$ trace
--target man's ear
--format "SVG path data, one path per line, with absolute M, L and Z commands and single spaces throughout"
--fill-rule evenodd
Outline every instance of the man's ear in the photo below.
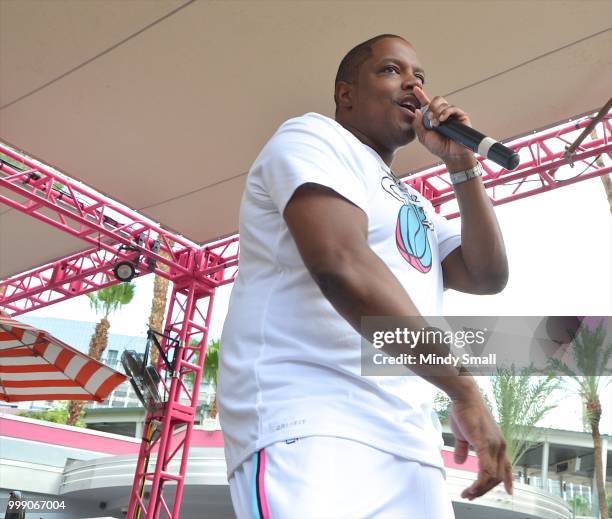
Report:
M 354 85 L 344 81 L 339 81 L 336 85 L 335 96 L 338 107 L 349 109 L 353 106 Z

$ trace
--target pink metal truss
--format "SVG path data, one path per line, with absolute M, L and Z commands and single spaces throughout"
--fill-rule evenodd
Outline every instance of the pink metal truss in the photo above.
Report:
M 130 503 L 128 517 L 179 517 L 189 451 L 205 357 L 208 332 L 215 289 L 234 280 L 237 273 L 238 257 L 238 236 L 201 246 L 163 229 L 147 219 L 65 176 L 0 144 L 0 150 L 21 165 L 0 164 L 0 185 L 15 197 L 0 194 L 1 202 L 96 246 L 53 263 L 0 282 L 0 306 L 16 315 L 118 283 L 112 272 L 116 262 L 130 260 L 142 275 L 154 272 L 172 281 L 173 287 L 161 348 L 174 361 L 170 370 L 160 354 L 157 369 L 161 376 L 163 403 L 156 411 L 147 413 L 145 428 L 146 434 L 141 445 Z M 153 453 L 156 460 L 152 470 L 146 469 Z M 159 434 L 153 435 L 154 424 L 159 424 Z
M 507 145 L 520 154 L 521 160 L 519 168 L 513 171 L 506 170 L 490 161 L 479 158 L 484 170 L 483 181 L 493 205 L 500 205 L 612 172 L 612 166 L 599 166 L 595 159 L 602 155 L 612 153 L 612 114 L 607 114 L 594 126 L 599 138 L 581 143 L 573 156 L 573 167 L 569 166 L 564 152 L 574 141 L 580 132 L 590 124 L 591 118 L 585 118 L 521 138 Z M 460 216 L 456 207 L 455 197 L 448 173 L 444 166 L 438 166 L 416 174 L 404 180 L 431 201 L 436 210 L 450 219 Z
M 101 249 L 116 253 L 118 247 L 133 247 L 157 262 L 171 266 L 178 272 L 189 275 L 193 268 L 193 257 L 184 257 L 185 252 L 198 246 L 181 236 L 166 231 L 141 215 L 107 198 L 82 184 L 67 177 L 50 168 L 14 151 L 0 143 L 0 151 L 21 163 L 26 169 L 18 169 L 5 162 L 1 164 L 0 169 L 3 174 L 0 180 L 0 185 L 18 196 L 0 195 L 0 201 L 12 208 L 20 211 Z M 170 255 L 168 259 L 163 256 L 162 251 Z M 171 240 L 175 245 L 171 246 Z
M 143 251 L 127 253 L 123 250 L 108 251 L 104 249 L 92 248 L 19 275 L 8 278 L 0 282 L 0 305 L 14 316 L 53 304 L 118 283 L 112 272 L 117 262 L 128 259 L 133 261 L 141 275 L 154 272 L 174 282 L 192 277 L 172 267 L 167 272 L 157 268 L 151 269 L 151 258 Z M 238 255 L 238 235 L 200 248 L 184 250 L 177 255 L 179 265 L 193 261 L 194 277 L 207 282 L 214 287 L 232 283 L 237 275 Z
M 207 280 L 215 286 L 232 282 L 236 275 L 238 261 L 237 236 L 203 248 L 181 236 L 165 230 L 138 214 L 71 179 L 14 151 L 0 143 L 0 150 L 25 166 L 23 172 L 5 163 L 0 163 L 0 186 L 9 189 L 15 196 L 0 194 L 1 202 L 95 245 L 84 251 L 25 273 L 0 281 L 0 304 L 14 316 L 102 288 L 115 283 L 111 268 L 119 261 L 129 259 L 135 262 L 141 275 L 154 272 L 173 281 L 194 277 Z M 600 138 L 581 143 L 574 157 L 574 169 L 570 169 L 564 157 L 564 150 L 574 139 L 577 132 L 589 124 L 590 119 L 586 118 L 519 139 L 507 145 L 521 153 L 521 167 L 517 170 L 510 172 L 482 159 L 485 175 L 483 179 L 493 205 L 499 205 L 612 172 L 612 166 L 598 166 L 594 159 L 603 154 L 612 154 L 612 115 L 608 114 L 595 126 Z M 406 181 L 430 200 L 437 209 L 450 219 L 458 216 L 453 190 L 445 167 L 438 166 L 409 177 Z M 170 267 L 167 272 L 160 268 L 160 262 Z M 162 257 L 162 250 L 168 254 L 169 258 Z M 561 176 L 561 167 L 567 173 Z
M 165 405 L 157 410 L 147 412 L 144 429 L 145 433 L 141 445 L 127 516 L 131 518 L 143 517 L 156 519 L 161 516 L 176 518 L 180 517 L 180 509 L 187 468 L 188 455 L 197 408 L 200 384 L 202 379 L 207 340 L 215 289 L 204 282 L 193 279 L 174 284 L 166 321 L 166 326 L 161 346 L 166 357 L 173 359 L 175 363 L 170 370 L 160 354 L 156 370 L 161 374 Z M 144 492 L 147 482 L 151 484 L 148 495 Z M 155 466 L 150 467 L 149 462 L 155 456 Z M 155 434 L 154 430 L 156 423 L 160 434 Z
M 153 272 L 174 282 L 194 277 L 215 286 L 232 282 L 237 272 L 238 255 L 237 248 L 238 236 L 202 247 L 160 227 L 153 222 L 75 181 L 1 144 L 0 151 L 23 165 L 23 171 L 3 161 L 0 165 L 0 185 L 10 191 L 6 194 L 0 194 L 0 202 L 96 246 L 63 259 L 0 282 L 0 303 L 14 316 L 102 288 L 117 283 L 111 271 L 118 261 L 130 260 L 142 275 Z
M 172 281 L 173 287 L 161 349 L 173 358 L 176 352 L 176 363 L 170 370 L 160 354 L 157 368 L 161 375 L 165 403 L 153 412 L 148 412 L 127 517 L 157 519 L 163 513 L 167 517 L 178 518 L 186 473 L 186 468 L 204 360 L 215 288 L 234 281 L 238 264 L 238 236 L 204 246 L 200 246 L 159 226 L 151 221 L 73 180 L 1 144 L 0 151 L 12 158 L 19 165 L 0 164 L 0 202 L 83 240 L 90 248 L 63 259 L 0 282 L 0 306 L 16 315 L 90 292 L 117 283 L 111 271 L 117 262 L 128 260 L 134 263 L 141 276 L 154 272 Z M 579 171 L 568 178 L 560 172 L 565 165 L 564 150 L 574 139 L 573 134 L 590 123 L 587 119 L 535 134 L 507 144 L 521 154 L 521 168 L 513 172 L 499 169 L 483 160 L 485 186 L 494 204 L 502 204 L 610 172 L 612 168 L 595 165 L 594 157 L 612 153 L 610 117 L 608 113 L 597 126 L 600 138 L 579 144 L 573 159 Z M 457 216 L 453 209 L 454 194 L 445 168 L 437 167 L 413 176 L 407 180 L 450 218 Z M 154 468 L 148 469 L 153 454 L 156 459 Z M 144 491 L 146 483 L 150 483 L 149 498 Z

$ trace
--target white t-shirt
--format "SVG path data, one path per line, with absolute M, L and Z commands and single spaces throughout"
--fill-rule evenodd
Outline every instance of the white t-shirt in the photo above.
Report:
M 240 211 L 240 270 L 234 285 L 221 340 L 218 396 L 229 476 L 252 453 L 274 442 L 311 435 L 335 436 L 356 440 L 396 455 L 442 468 L 440 429 L 432 405 L 435 387 L 418 376 L 388 376 L 366 377 L 360 375 L 361 336 L 332 308 L 308 272 L 282 215 L 294 191 L 303 183 L 316 183 L 329 187 L 363 210 L 368 218 L 368 242 L 402 284 L 422 315 L 440 314 L 443 288 L 441 261 L 461 243 L 459 226 L 436 214 L 430 203 L 411 187 L 398 187 L 380 156 L 334 120 L 313 112 L 286 121 L 266 144 L 248 173 Z

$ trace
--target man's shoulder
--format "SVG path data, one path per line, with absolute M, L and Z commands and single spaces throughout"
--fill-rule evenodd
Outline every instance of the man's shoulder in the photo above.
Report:
M 267 168 L 271 165 L 279 162 L 286 165 L 294 160 L 301 164 L 317 162 L 320 167 L 328 167 L 333 163 L 335 168 L 340 162 L 354 171 L 362 169 L 367 162 L 368 157 L 364 147 L 355 136 L 335 120 L 315 112 L 310 112 L 303 115 L 286 120 L 278 129 L 262 149 L 251 168 L 251 172 L 260 172 L 262 166 Z
M 308 131 L 318 134 L 319 132 L 332 133 L 338 133 L 343 130 L 342 126 L 333 119 L 324 115 L 314 112 L 309 112 L 300 116 L 294 117 L 287 120 L 281 124 L 276 133 L 276 135 L 288 132 L 295 131 L 303 132 Z
M 269 140 L 266 146 L 268 152 L 280 151 L 284 154 L 296 146 L 301 149 L 305 146 L 310 149 L 334 150 L 335 154 L 350 155 L 361 153 L 363 147 L 355 136 L 334 119 L 315 112 L 310 112 L 303 115 L 286 120 Z

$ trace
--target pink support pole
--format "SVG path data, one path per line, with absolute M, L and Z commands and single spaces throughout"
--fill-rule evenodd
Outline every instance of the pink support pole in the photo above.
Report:
M 149 444 L 144 437 L 140 451 L 128 511 L 128 518 L 135 518 L 139 507 L 142 518 L 155 519 L 162 517 L 179 518 L 192 432 L 196 414 L 199 392 L 205 360 L 207 339 L 214 298 L 214 287 L 196 280 L 192 280 L 181 286 L 175 284 L 169 306 L 163 340 L 161 345 L 168 358 L 177 360 L 174 373 L 170 373 L 161 355 L 158 359 L 157 369 L 165 382 L 164 390 L 167 400 L 160 410 L 147 414 L 144 430 L 146 434 L 153 420 L 161 421 L 161 435 Z M 145 473 L 146 458 L 156 457 L 154 468 Z M 180 460 L 178 472 L 171 471 L 171 463 L 175 460 Z M 148 501 L 139 495 L 143 487 L 150 492 Z M 172 512 L 169 505 L 169 489 L 174 489 Z M 194 377 L 192 385 L 185 383 L 190 374 Z M 178 342 L 177 350 L 173 352 L 176 343 L 167 338 L 175 338 Z M 142 484 L 150 482 L 150 488 Z M 166 485 L 170 482 L 176 485 Z

